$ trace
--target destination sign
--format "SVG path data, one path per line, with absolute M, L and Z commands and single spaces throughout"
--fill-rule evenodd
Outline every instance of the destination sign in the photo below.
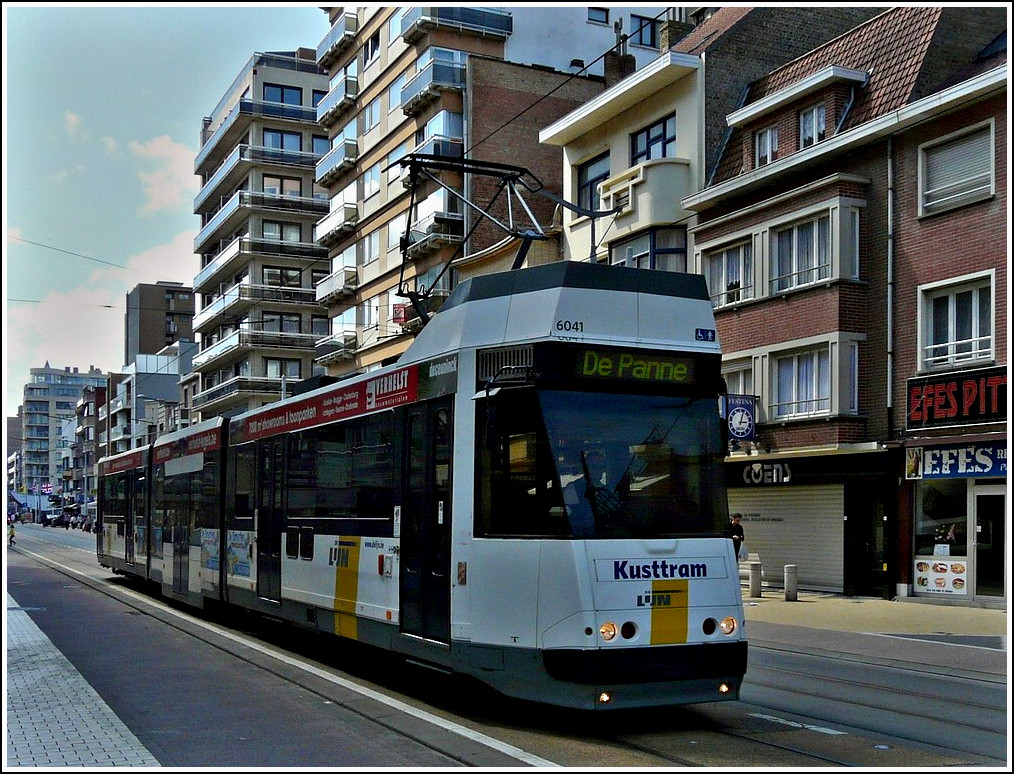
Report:
M 635 350 L 609 349 L 585 349 L 578 350 L 576 361 L 576 376 L 583 378 L 631 382 L 643 384 L 679 384 L 684 385 L 694 383 L 696 361 L 692 358 L 658 354 Z

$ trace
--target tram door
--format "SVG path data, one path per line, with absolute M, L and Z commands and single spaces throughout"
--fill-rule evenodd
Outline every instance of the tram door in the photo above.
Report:
M 127 480 L 128 486 L 124 529 L 125 549 L 125 563 L 134 564 L 135 558 L 134 537 L 135 529 L 136 510 L 141 504 L 138 496 L 138 492 L 144 477 L 131 475 Z
M 172 576 L 174 593 L 184 595 L 188 592 L 189 582 L 190 512 L 191 511 L 188 475 L 178 474 L 167 478 L 167 487 L 171 494 L 171 525 L 173 574 Z
M 259 450 L 259 469 L 257 502 L 255 508 L 257 558 L 256 579 L 258 596 L 273 601 L 281 601 L 281 554 L 284 513 L 282 498 L 284 470 L 283 440 L 275 439 L 261 444 Z
M 407 415 L 405 432 L 406 476 L 401 528 L 401 575 L 400 579 L 401 627 L 402 632 L 448 643 L 450 636 L 452 405 L 450 399 L 415 406 Z

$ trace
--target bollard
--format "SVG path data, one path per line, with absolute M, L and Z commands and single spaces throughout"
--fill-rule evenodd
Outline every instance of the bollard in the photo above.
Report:
M 784 579 L 785 601 L 797 601 L 797 565 L 784 565 Z
M 750 597 L 758 598 L 762 596 L 761 588 L 762 562 L 749 562 L 749 575 Z

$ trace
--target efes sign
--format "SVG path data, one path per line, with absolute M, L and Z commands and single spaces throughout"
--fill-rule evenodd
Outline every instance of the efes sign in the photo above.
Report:
M 1006 401 L 1007 375 L 1006 367 L 994 367 L 984 369 L 911 378 L 907 383 L 907 430 L 1007 421 Z

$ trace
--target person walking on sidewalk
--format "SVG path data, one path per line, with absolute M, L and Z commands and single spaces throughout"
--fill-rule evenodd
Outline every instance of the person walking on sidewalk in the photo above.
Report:
M 733 542 L 734 550 L 737 560 L 743 560 L 747 558 L 743 549 L 745 539 L 744 530 L 741 524 L 742 514 L 738 513 L 733 513 L 730 517 L 730 521 L 727 532 Z
M 8 528 L 8 543 L 12 546 L 16 544 L 15 533 L 15 529 L 14 522 L 10 520 Z

